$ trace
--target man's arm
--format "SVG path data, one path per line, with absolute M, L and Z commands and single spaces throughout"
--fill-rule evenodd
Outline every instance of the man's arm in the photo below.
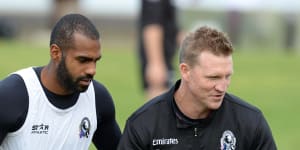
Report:
M 253 144 L 251 149 L 256 150 L 266 149 L 269 150 L 277 150 L 277 148 L 274 140 L 272 134 L 271 130 L 266 120 L 263 115 L 264 114 L 261 114 L 260 119 L 260 121 L 257 127 L 256 133 L 256 137 L 254 137 L 253 142 L 255 144 Z
M 21 77 L 17 75 L 10 75 L 10 76 L 1 81 L 0 82 L 0 146 L 3 141 L 8 133 L 16 131 L 20 128 L 21 128 L 26 118 L 29 103 L 27 91 L 24 83 Z
M 143 16 L 143 29 L 142 34 L 147 62 L 146 69 L 146 79 L 149 85 L 149 98 L 160 93 L 160 92 L 165 90 L 165 83 L 168 77 L 167 67 L 165 63 L 164 54 L 164 30 L 162 25 L 164 13 L 163 9 L 164 9 L 162 1 L 154 1 L 144 0 L 144 3 L 142 7 L 144 15 Z
M 118 146 L 118 150 L 147 150 L 147 148 L 141 143 L 143 143 L 141 139 L 138 135 L 138 133 L 133 127 L 130 121 L 128 120 L 127 120 L 125 128 L 121 139 Z
M 165 63 L 164 57 L 163 36 L 163 31 L 162 27 L 158 24 L 152 24 L 144 27 L 143 33 L 143 37 L 145 46 L 145 52 L 147 59 L 146 74 L 146 78 L 148 82 L 150 90 L 152 90 L 154 93 L 150 95 L 156 95 L 165 90 L 165 83 L 167 79 L 168 75 L 167 67 Z
M 97 82 L 94 82 L 95 91 L 96 95 L 96 100 L 97 120 L 97 129 L 93 137 L 93 142 L 95 146 L 99 149 L 110 150 L 114 150 L 116 149 L 118 144 L 121 137 L 121 132 L 116 120 L 115 115 L 115 109 L 113 101 L 111 96 L 105 87 Z

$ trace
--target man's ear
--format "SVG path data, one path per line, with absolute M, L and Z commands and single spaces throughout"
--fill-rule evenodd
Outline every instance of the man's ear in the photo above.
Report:
M 185 63 L 181 63 L 179 66 L 180 73 L 182 78 L 185 80 L 189 80 L 190 68 L 190 66 L 189 65 Z
M 50 55 L 52 60 L 55 61 L 60 61 L 62 57 L 62 51 L 60 47 L 56 44 L 51 44 L 50 47 Z

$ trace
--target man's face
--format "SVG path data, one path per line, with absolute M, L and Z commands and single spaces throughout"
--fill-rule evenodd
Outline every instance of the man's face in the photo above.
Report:
M 233 73 L 233 65 L 232 56 L 217 56 L 208 51 L 204 51 L 199 55 L 197 59 L 198 63 L 194 66 L 189 69 L 187 77 L 187 85 L 195 101 L 205 108 L 203 109 L 213 110 L 218 109 L 221 105 L 226 91 L 230 83 L 231 77 Z
M 74 48 L 69 49 L 64 52 L 61 60 L 58 65 L 57 72 L 57 77 L 61 86 L 66 90 L 70 92 L 82 92 L 86 91 L 93 78 L 96 73 L 96 62 L 101 58 L 100 47 L 100 42 L 97 40 L 92 40 L 79 33 L 74 33 Z

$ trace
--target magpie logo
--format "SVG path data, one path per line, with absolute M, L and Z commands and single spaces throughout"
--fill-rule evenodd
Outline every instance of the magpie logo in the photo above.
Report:
M 41 123 L 43 124 L 32 125 L 31 134 L 48 134 L 49 127 L 50 126 L 45 124 Z
M 221 150 L 235 150 L 236 146 L 236 139 L 234 135 L 230 130 L 225 130 L 227 131 L 224 131 L 220 141 L 221 146 Z
M 81 122 L 80 125 L 79 129 L 80 131 L 79 137 L 81 138 L 84 137 L 88 138 L 90 133 L 91 123 L 90 125 L 90 120 L 86 117 L 84 117 Z

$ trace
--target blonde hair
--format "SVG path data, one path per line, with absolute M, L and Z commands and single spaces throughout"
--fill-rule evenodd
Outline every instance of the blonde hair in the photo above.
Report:
M 218 56 L 222 55 L 227 56 L 232 54 L 233 53 L 233 49 L 232 44 L 230 40 L 225 33 L 209 27 L 205 26 L 198 28 L 195 32 L 189 33 L 184 39 L 180 49 L 179 59 L 180 63 L 186 63 L 191 66 L 195 65 L 197 63 L 196 58 L 201 52 L 206 51 L 212 52 L 214 54 Z

